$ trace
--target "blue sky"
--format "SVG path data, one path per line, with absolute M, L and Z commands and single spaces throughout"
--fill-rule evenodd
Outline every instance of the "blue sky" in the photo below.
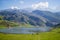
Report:
M 0 0 L 0 10 L 12 8 L 12 9 L 16 8 L 19 9 L 20 8 L 21 9 L 26 8 L 39 9 L 43 9 L 54 10 L 59 11 L 60 9 L 60 0 Z

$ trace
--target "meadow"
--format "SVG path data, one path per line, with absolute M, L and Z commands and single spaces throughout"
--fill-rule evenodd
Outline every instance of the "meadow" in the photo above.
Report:
M 57 28 L 49 32 L 44 32 L 40 33 L 36 34 L 38 33 L 32 34 L 8 34 L 0 33 L 0 40 L 60 40 L 60 28 Z

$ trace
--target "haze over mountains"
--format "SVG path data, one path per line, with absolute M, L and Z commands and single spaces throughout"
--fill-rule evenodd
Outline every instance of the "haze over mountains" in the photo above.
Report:
M 41 27 L 48 26 L 52 26 L 56 25 L 60 23 L 60 17 L 59 19 L 60 15 L 60 12 L 55 12 L 55 13 L 48 11 L 35 10 L 34 10 L 31 12 L 27 10 L 14 9 L 8 9 L 0 11 L 0 16 L 4 16 L 3 20 L 5 20 L 17 22 L 21 24 L 28 24 L 32 25 L 36 27 Z

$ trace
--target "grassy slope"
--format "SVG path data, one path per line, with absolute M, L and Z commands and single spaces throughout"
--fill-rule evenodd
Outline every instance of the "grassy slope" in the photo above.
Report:
M 19 27 L 30 28 L 35 27 L 29 24 L 19 24 L 14 22 L 10 22 L 9 26 L 10 24 L 12 28 L 13 27 Z M 0 28 L 7 28 L 7 26 L 3 24 L 1 25 L 0 23 Z
M 19 26 L 18 23 L 12 22 L 5 20 L 0 20 L 0 28 L 6 28 L 7 26 L 8 23 L 11 27 L 13 27 Z
M 35 26 L 28 24 L 20 24 L 20 27 L 29 28 L 35 27 Z
M 0 40 L 60 40 L 60 28 L 58 28 L 51 31 L 52 32 L 47 32 L 41 33 L 37 35 L 38 34 L 32 34 L 34 35 L 30 34 L 4 34 L 0 33 Z
M 23 24 L 21 22 L 21 24 L 14 22 L 9 21 L 7 20 L 3 20 L 3 17 L 5 16 L 0 16 L 0 28 L 6 28 L 8 23 L 11 27 L 17 27 L 15 26 L 19 27 L 17 26 L 22 27 L 28 28 L 35 27 L 35 26 L 28 24 L 30 23 L 26 24 L 27 23 Z
M 8 23 L 11 27 L 17 27 L 15 26 L 19 27 L 18 26 L 20 27 L 25 27 L 26 28 L 35 27 L 29 24 L 21 24 L 14 22 L 9 21 L 5 20 L 0 20 L 0 28 L 6 28 Z

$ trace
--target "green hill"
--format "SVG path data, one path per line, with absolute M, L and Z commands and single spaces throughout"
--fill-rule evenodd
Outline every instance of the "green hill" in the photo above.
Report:
M 24 23 L 20 23 L 12 21 L 4 20 L 3 18 L 5 17 L 1 16 L 0 17 L 0 28 L 5 28 L 14 27 L 18 26 L 16 27 L 20 26 L 18 27 L 35 27 L 29 24 Z
M 12 27 L 20 26 L 19 25 L 18 23 L 6 20 L 3 20 L 3 16 L 0 16 L 0 28 Z
M 20 24 L 13 22 L 12 22 L 5 20 L 0 20 L 0 28 L 12 27 L 20 26 L 18 25 Z

